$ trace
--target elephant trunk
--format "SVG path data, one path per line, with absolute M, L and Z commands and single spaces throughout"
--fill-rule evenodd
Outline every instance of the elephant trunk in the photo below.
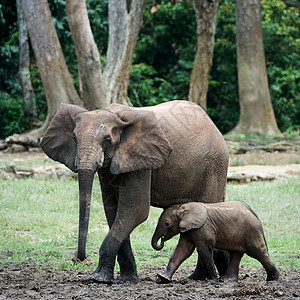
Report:
M 152 238 L 151 244 L 154 249 L 158 251 L 163 249 L 164 245 L 164 238 L 163 234 L 161 237 L 161 235 L 157 236 L 155 233 Z M 159 238 L 160 240 L 161 238 L 161 242 L 159 246 L 158 244 Z
M 95 172 L 92 170 L 86 169 L 84 170 L 79 170 L 78 174 L 79 186 L 79 226 L 78 247 L 77 258 L 82 261 L 86 258 L 86 245 L 88 229 L 91 199 L 92 188 L 93 184 L 94 176 Z

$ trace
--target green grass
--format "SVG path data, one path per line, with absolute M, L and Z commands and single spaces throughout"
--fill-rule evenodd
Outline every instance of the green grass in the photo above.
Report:
M 39 167 L 58 166 L 62 166 L 62 164 L 48 159 L 46 158 L 47 159 L 33 160 L 15 161 L 9 162 L 11 161 L 8 161 L 0 160 L 0 168 L 3 168 L 11 165 L 15 165 L 19 168 L 21 168 L 23 167 L 27 169 L 32 168 Z M 20 158 L 22 158 L 22 156 L 20 153 Z
M 21 179 L 16 181 L 0 180 L 0 266 L 9 263 L 33 262 L 42 268 L 73 269 L 79 270 L 96 268 L 88 264 L 73 263 L 71 259 L 76 252 L 78 225 L 78 183 L 74 180 L 43 180 Z M 269 248 L 270 255 L 275 264 L 285 268 L 293 265 L 300 268 L 300 225 L 299 216 L 300 198 L 299 177 L 269 182 L 256 182 L 245 185 L 229 184 L 227 188 L 227 200 L 239 200 L 248 203 L 258 215 L 262 221 Z M 147 221 L 134 230 L 131 239 L 138 267 L 148 264 L 158 265 L 167 264 L 177 243 L 178 237 L 166 242 L 163 251 L 156 251 L 151 248 L 151 238 L 161 211 L 160 209 L 151 208 L 150 215 Z M 93 193 L 87 249 L 88 258 L 97 265 L 99 248 L 108 230 L 105 219 L 98 180 L 95 180 Z M 261 266 L 258 262 L 245 255 L 242 262 L 243 266 Z M 196 264 L 197 259 L 196 252 L 183 264 L 188 265 Z

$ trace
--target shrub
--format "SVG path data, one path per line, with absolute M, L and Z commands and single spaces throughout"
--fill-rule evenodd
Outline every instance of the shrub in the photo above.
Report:
M 4 138 L 14 133 L 20 133 L 27 129 L 28 120 L 24 117 L 24 113 L 22 105 L 22 100 L 20 97 L 14 98 L 9 94 L 4 92 L 0 92 L 0 116 L 1 114 L 0 123 L 0 138 Z

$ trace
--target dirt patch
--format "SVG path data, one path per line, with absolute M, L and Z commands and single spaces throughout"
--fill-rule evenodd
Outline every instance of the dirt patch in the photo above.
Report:
M 7 162 L 14 162 L 33 161 L 40 161 L 49 160 L 49 163 L 51 163 L 51 161 L 47 156 L 47 155 L 43 153 L 41 149 L 37 148 L 35 148 L 30 151 L 26 151 L 13 153 L 9 153 L 2 151 L 0 151 L 0 161 Z
M 248 152 L 244 154 L 236 154 L 230 153 L 230 166 L 245 165 L 275 165 L 296 164 L 300 164 L 300 150 L 297 151 L 291 151 L 282 153 L 276 152 L 271 152 L 271 153 L 263 151 L 254 151 Z
M 300 162 L 300 152 L 295 152 L 294 150 L 291 152 L 280 153 L 274 152 L 270 153 L 266 152 L 263 153 L 255 151 L 250 151 L 243 154 L 230 154 L 230 165 L 228 172 L 228 181 L 240 182 L 245 183 L 252 181 L 273 180 L 300 174 L 300 164 L 294 163 L 292 162 Z M 5 162 L 5 166 L 0 168 L 0 178 L 11 180 L 11 179 L 28 178 L 65 178 L 63 179 L 77 178 L 77 175 L 75 174 L 62 164 L 55 163 L 51 160 L 43 153 L 39 149 L 35 149 L 35 152 L 26 152 L 10 153 L 0 152 L 0 162 Z M 21 163 L 25 161 L 33 161 L 37 162 L 37 166 L 25 167 Z M 233 166 L 236 164 L 241 164 L 241 166 Z M 276 162 L 277 165 L 267 165 L 269 164 L 273 164 Z M 38 165 L 39 160 L 41 162 L 41 166 Z
M 91 271 L 77 272 L 73 271 L 39 270 L 32 264 L 23 264 L 21 265 L 8 265 L 0 270 L 0 299 L 117 299 L 222 299 L 247 299 L 251 298 L 266 299 L 272 299 L 276 298 L 285 299 L 296 299 L 300 297 L 299 286 L 300 288 L 300 279 L 299 272 L 292 268 L 286 272 L 281 270 L 282 276 L 280 280 L 275 282 L 265 282 L 266 275 L 263 269 L 249 268 L 241 268 L 239 278 L 241 279 L 236 283 L 231 283 L 203 281 L 194 281 L 187 278 L 187 275 L 192 272 L 192 267 L 180 268 L 174 276 L 174 281 L 167 284 L 158 283 L 156 275 L 158 271 L 165 267 L 144 265 L 139 272 L 140 282 L 133 284 L 114 284 L 110 285 L 104 284 L 99 284 L 89 281 L 88 277 Z

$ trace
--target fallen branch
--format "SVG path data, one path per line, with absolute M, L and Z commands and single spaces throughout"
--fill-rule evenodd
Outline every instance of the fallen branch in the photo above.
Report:
M 6 138 L 5 142 L 8 144 L 17 144 L 22 145 L 26 147 L 39 147 L 39 140 L 36 138 L 30 135 L 22 134 L 13 134 L 13 135 Z

